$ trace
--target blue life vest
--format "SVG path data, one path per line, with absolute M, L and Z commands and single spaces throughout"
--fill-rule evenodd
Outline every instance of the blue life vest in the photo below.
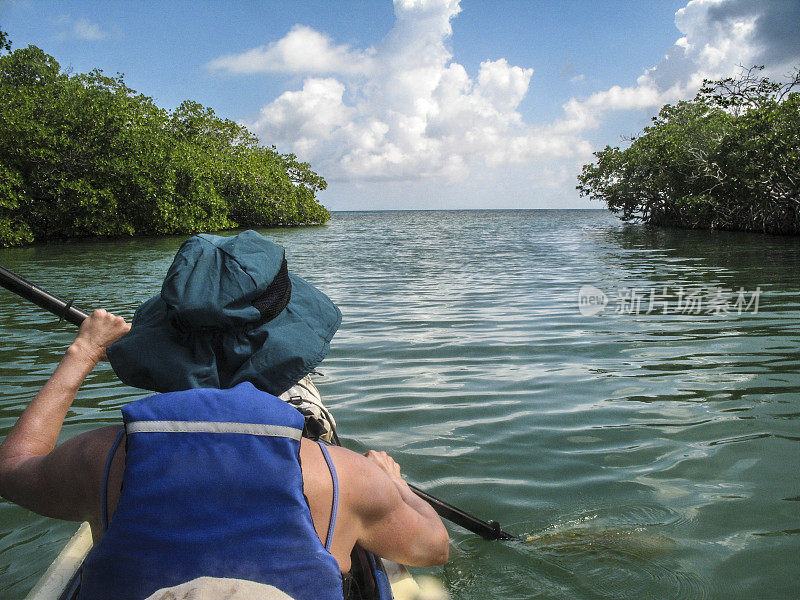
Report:
M 295 408 L 245 382 L 229 390 L 196 389 L 153 396 L 133 402 L 122 409 L 127 436 L 126 462 L 120 499 L 103 539 L 90 553 L 83 566 L 79 600 L 142 600 L 157 590 L 204 576 L 236 578 L 274 585 L 297 600 L 343 600 L 342 581 L 338 563 L 318 538 L 304 494 L 299 452 L 304 418 Z M 336 519 L 333 511 L 328 539 L 328 549 Z

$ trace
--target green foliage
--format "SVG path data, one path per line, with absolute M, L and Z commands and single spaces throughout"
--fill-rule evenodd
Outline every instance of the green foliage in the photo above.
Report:
M 11 43 L 8 37 L 7 32 L 0 30 L 0 53 L 4 51 L 11 51 Z
M 324 223 L 331 215 L 316 201 L 316 193 L 325 188 L 325 181 L 293 155 L 280 155 L 274 147 L 263 147 L 245 127 L 214 115 L 213 110 L 188 100 L 172 112 L 158 108 L 151 99 L 127 87 L 122 76 L 108 77 L 98 70 L 86 74 L 66 75 L 54 58 L 33 46 L 0 55 L 0 247 L 46 240 L 79 237 L 187 233 L 239 227 Z M 0 31 L 0 49 L 10 50 L 6 35 Z
M 706 82 L 693 101 L 664 106 L 651 124 L 625 150 L 609 147 L 595 154 L 597 162 L 583 166 L 577 188 L 582 195 L 603 201 L 624 220 L 679 227 L 747 230 L 777 233 L 800 234 L 800 94 L 791 90 L 800 83 L 800 70 L 786 83 L 778 83 L 758 76 L 759 67 L 754 67 L 738 77 Z

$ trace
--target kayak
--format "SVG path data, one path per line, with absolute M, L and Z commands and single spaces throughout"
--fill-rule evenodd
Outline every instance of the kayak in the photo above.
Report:
M 88 522 L 83 522 L 34 587 L 25 598 L 25 600 L 74 600 L 77 596 L 79 589 L 81 565 L 92 547 L 92 539 L 90 527 Z M 404 566 L 381 558 L 391 584 L 392 592 L 396 600 L 410 600 L 417 597 L 420 588 L 415 580 Z
M 76 600 L 80 585 L 80 569 L 93 544 L 89 522 L 83 522 L 42 576 L 25 598 L 25 600 Z M 380 559 L 389 579 L 395 600 L 410 600 L 417 597 L 420 588 L 405 566 L 384 559 Z
M 79 591 L 81 567 L 93 544 L 90 526 L 87 521 L 81 525 L 24 600 L 75 600 Z M 322 422 L 329 435 L 322 437 L 335 437 L 335 422 L 332 416 L 322 403 L 320 394 L 310 377 L 306 376 L 288 391 L 281 395 L 282 399 L 294 405 L 305 414 L 312 414 Z M 395 600 L 411 600 L 419 595 L 420 588 L 405 566 L 375 557 L 381 563 L 389 579 Z M 367 596 L 359 600 L 374 600 Z

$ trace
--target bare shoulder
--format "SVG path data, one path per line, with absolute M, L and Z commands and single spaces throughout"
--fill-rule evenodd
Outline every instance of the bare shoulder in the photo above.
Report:
M 375 518 L 381 518 L 399 499 L 394 485 L 386 474 L 377 465 L 360 454 L 342 447 L 338 446 L 329 448 L 341 484 L 342 494 L 348 504 L 362 519 L 369 520 Z
M 123 427 L 122 425 L 110 425 L 80 434 L 74 438 L 78 443 L 82 453 L 82 459 L 88 464 L 95 464 L 100 463 L 104 466 L 109 451 Z
M 326 446 L 337 473 L 343 491 L 350 489 L 361 489 L 370 485 L 371 480 L 382 475 L 381 470 L 360 454 L 340 446 Z M 324 481 L 329 480 L 328 469 L 316 443 L 304 438 L 301 441 L 301 455 L 304 473 L 310 471 L 315 474 L 318 470 L 323 476 Z
M 415 566 L 430 566 L 445 563 L 449 552 L 449 540 L 447 532 L 439 517 L 431 507 L 412 492 L 402 477 L 399 465 L 384 452 L 369 451 L 368 457 L 340 448 L 332 448 L 331 455 L 340 474 L 342 495 L 353 519 L 356 540 L 360 546 L 378 555 L 400 563 Z
M 75 521 L 86 520 L 94 521 L 99 512 L 99 491 L 101 487 L 105 458 L 121 426 L 109 426 L 82 433 L 59 444 L 46 455 L 23 457 L 8 463 L 5 470 L 3 495 L 8 499 L 32 511 L 45 516 Z
M 73 437 L 56 447 L 52 453 L 53 461 L 67 472 L 79 477 L 83 476 L 95 483 L 101 484 L 106 460 L 109 452 L 118 434 L 123 426 L 119 425 L 112 425 L 88 431 Z
M 47 474 L 47 486 L 51 489 L 59 488 L 62 495 L 70 500 L 64 503 L 72 509 L 71 520 L 89 520 L 95 530 L 99 524 L 101 499 L 106 459 L 113 444 L 122 427 L 121 425 L 112 425 L 88 431 L 73 437 L 56 447 L 48 458 L 45 470 Z M 121 483 L 124 466 L 124 452 L 118 452 L 112 467 L 109 489 L 118 489 Z M 59 518 L 71 518 L 63 516 Z

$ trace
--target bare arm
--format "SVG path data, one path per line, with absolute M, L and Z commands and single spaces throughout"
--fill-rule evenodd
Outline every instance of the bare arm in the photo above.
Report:
M 354 499 L 363 526 L 357 542 L 364 548 L 380 556 L 411 566 L 431 566 L 445 563 L 449 555 L 449 535 L 441 520 L 432 507 L 413 493 L 401 476 L 399 465 L 387 453 L 370 451 L 363 457 L 356 455 L 355 471 L 358 479 L 359 495 Z
M 82 383 L 98 362 L 105 357 L 105 348 L 128 331 L 130 327 L 123 319 L 110 314 L 99 309 L 83 322 L 77 336 L 53 374 L 25 410 L 0 447 L 0 495 L 39 514 L 72 520 L 86 519 L 89 505 L 77 482 L 87 481 L 86 464 L 94 455 L 97 437 L 93 432 L 78 436 L 56 447 L 57 440 L 65 417 Z

